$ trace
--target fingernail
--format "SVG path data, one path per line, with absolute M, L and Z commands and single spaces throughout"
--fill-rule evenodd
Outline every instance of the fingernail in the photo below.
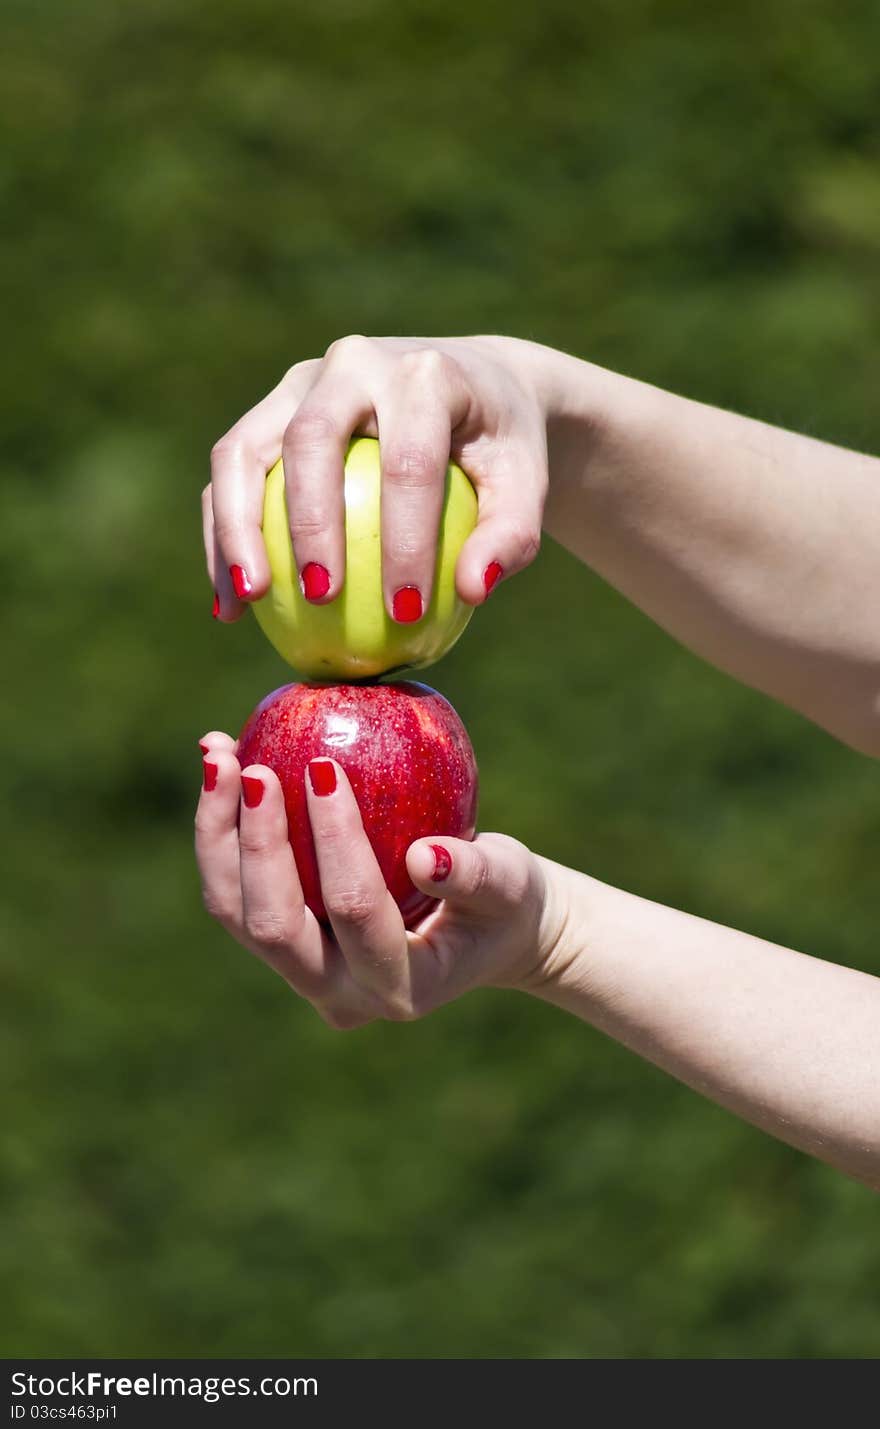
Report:
M 246 571 L 241 565 L 234 565 L 230 567 L 230 572 L 236 596 L 243 601 L 253 590 L 252 584 Z
M 264 783 L 260 778 L 242 775 L 241 781 L 245 806 L 250 809 L 258 807 L 262 800 L 265 790 Z
M 321 599 L 328 593 L 331 583 L 329 572 L 323 565 L 311 561 L 303 569 L 301 575 L 302 588 L 306 599 L 310 601 L 317 601 Z
M 452 859 L 450 853 L 445 847 L 437 845 L 430 845 L 434 860 L 434 869 L 431 881 L 442 882 L 449 876 L 452 868 Z
M 218 766 L 214 763 L 207 760 L 203 760 L 203 787 L 205 791 L 210 792 L 214 790 L 217 784 L 218 770 Z
M 213 598 L 212 615 L 215 620 L 218 619 L 220 607 L 219 597 L 216 591 Z
M 414 623 L 421 619 L 423 612 L 423 602 L 421 594 L 418 588 L 414 586 L 404 586 L 397 590 L 393 596 L 392 609 L 394 620 L 400 623 Z
M 199 747 L 204 756 L 210 753 L 210 748 L 204 741 L 199 741 Z
M 498 561 L 493 561 L 486 568 L 483 575 L 483 580 L 486 598 L 489 596 L 503 575 L 503 568 Z
M 308 764 L 308 771 L 313 793 L 318 796 L 329 796 L 335 791 L 337 785 L 336 772 L 333 763 L 327 759 L 315 759 Z

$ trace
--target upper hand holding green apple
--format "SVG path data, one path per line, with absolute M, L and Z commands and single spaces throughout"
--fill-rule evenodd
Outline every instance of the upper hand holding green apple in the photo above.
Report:
M 441 605 L 452 595 L 441 588 L 454 575 L 438 556 L 450 460 L 465 470 L 477 493 L 478 519 L 453 565 L 458 600 L 471 608 L 484 601 L 498 580 L 525 567 L 538 551 L 547 479 L 547 405 L 527 357 L 532 345 L 499 338 L 415 339 L 349 337 L 333 344 L 323 359 L 296 364 L 264 400 L 239 420 L 212 450 L 212 481 L 202 494 L 207 565 L 216 591 L 215 614 L 225 621 L 237 619 L 247 603 L 266 597 L 272 574 L 262 530 L 267 473 L 281 458 L 295 574 L 303 599 L 319 607 L 334 603 L 344 590 L 347 561 L 343 471 L 352 436 L 378 437 L 381 451 L 381 596 L 388 619 L 382 630 L 386 644 L 394 626 L 418 625 L 427 611 L 433 624 L 440 613 L 432 603 L 437 580 Z M 399 663 L 425 663 L 438 655 L 417 650 Z M 279 510 L 280 486 L 270 509 Z

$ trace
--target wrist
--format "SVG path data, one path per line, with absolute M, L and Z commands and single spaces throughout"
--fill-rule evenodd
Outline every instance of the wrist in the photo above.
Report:
M 552 513 L 555 492 L 559 492 L 562 502 L 567 502 L 575 489 L 584 496 L 609 484 L 624 457 L 635 430 L 648 430 L 657 417 L 657 404 L 667 395 L 650 385 L 541 344 L 517 338 L 500 338 L 490 340 L 503 346 L 504 363 L 533 396 L 543 416 L 547 437 L 550 484 L 548 508 Z
M 596 542 L 601 540 L 602 532 L 628 520 L 646 470 L 652 466 L 645 456 L 669 422 L 679 420 L 669 405 L 680 400 L 653 386 L 535 342 L 504 336 L 483 336 L 475 339 L 500 362 L 538 409 L 545 428 L 548 454 L 549 484 L 543 523 L 545 530 L 582 559 L 593 563 Z
M 562 354 L 553 355 L 559 360 L 549 365 L 545 389 L 547 396 L 547 434 L 550 480 L 543 525 L 546 531 L 582 559 L 602 570 L 599 558 L 610 533 L 627 529 L 645 493 L 645 482 L 655 467 L 653 453 L 669 412 L 670 395 L 648 384 Z
M 546 893 L 539 940 L 539 953 L 527 975 L 514 984 L 516 989 L 563 1009 L 594 1027 L 604 1027 L 620 996 L 622 972 L 619 953 L 622 931 L 631 915 L 630 894 L 546 859 L 538 859 L 545 881 Z
M 532 855 L 541 884 L 541 905 L 533 948 L 527 962 L 522 965 L 510 983 L 516 990 L 554 1001 L 565 990 L 581 983 L 590 942 L 590 921 L 593 912 L 589 886 L 602 889 L 595 881 L 540 856 Z
M 483 346 L 490 348 L 535 400 L 547 422 L 570 419 L 588 425 L 599 415 L 603 398 L 603 388 L 620 379 L 612 373 L 543 344 L 515 337 L 486 335 L 477 339 Z

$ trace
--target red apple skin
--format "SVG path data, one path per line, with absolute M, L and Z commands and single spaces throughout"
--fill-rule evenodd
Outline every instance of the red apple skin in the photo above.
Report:
M 405 853 L 415 838 L 436 834 L 473 839 L 479 786 L 476 760 L 467 732 L 452 705 L 434 689 L 414 681 L 386 684 L 290 684 L 271 693 L 258 705 L 241 732 L 238 755 L 241 766 L 266 765 L 276 773 L 283 787 L 290 839 L 306 902 L 319 921 L 328 922 L 321 894 L 304 784 L 308 762 L 317 757 L 332 757 L 345 770 L 358 803 L 364 827 L 388 887 L 408 928 L 417 923 L 438 901 L 414 888 L 406 870 Z

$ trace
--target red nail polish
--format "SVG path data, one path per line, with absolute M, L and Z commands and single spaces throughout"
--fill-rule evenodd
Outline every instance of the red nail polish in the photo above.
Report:
M 252 809 L 260 806 L 265 790 L 265 785 L 261 779 L 253 776 L 242 775 L 241 780 L 244 804 L 247 808 Z
M 308 765 L 308 771 L 311 784 L 314 794 L 318 796 L 327 796 L 332 794 L 337 786 L 336 772 L 333 763 L 327 759 L 314 759 Z
M 434 858 L 434 870 L 431 879 L 436 882 L 443 882 L 449 875 L 452 868 L 452 859 L 450 853 L 445 847 L 437 845 L 430 845 Z
M 208 755 L 210 751 L 210 747 L 203 741 L 199 741 L 199 747 L 203 754 L 204 755 Z
M 241 600 L 246 599 L 251 593 L 253 588 L 249 577 L 245 569 L 239 565 L 234 565 L 230 567 L 230 572 L 236 596 Z
M 218 771 L 218 767 L 215 763 L 209 762 L 207 759 L 203 761 L 203 787 L 205 791 L 210 792 L 214 790 L 217 783 Z
M 303 569 L 301 575 L 302 588 L 306 599 L 310 601 L 316 601 L 321 599 L 328 593 L 331 583 L 329 572 L 323 565 L 311 561 Z
M 499 562 L 493 561 L 486 567 L 483 577 L 484 588 L 486 597 L 489 596 L 503 575 L 503 568 Z
M 393 598 L 392 609 L 394 619 L 399 623 L 413 623 L 421 619 L 423 612 L 423 602 L 421 594 L 418 588 L 414 586 L 404 586 L 396 591 Z
M 218 618 L 220 608 L 219 597 L 216 591 L 213 598 L 212 615 L 215 620 Z

